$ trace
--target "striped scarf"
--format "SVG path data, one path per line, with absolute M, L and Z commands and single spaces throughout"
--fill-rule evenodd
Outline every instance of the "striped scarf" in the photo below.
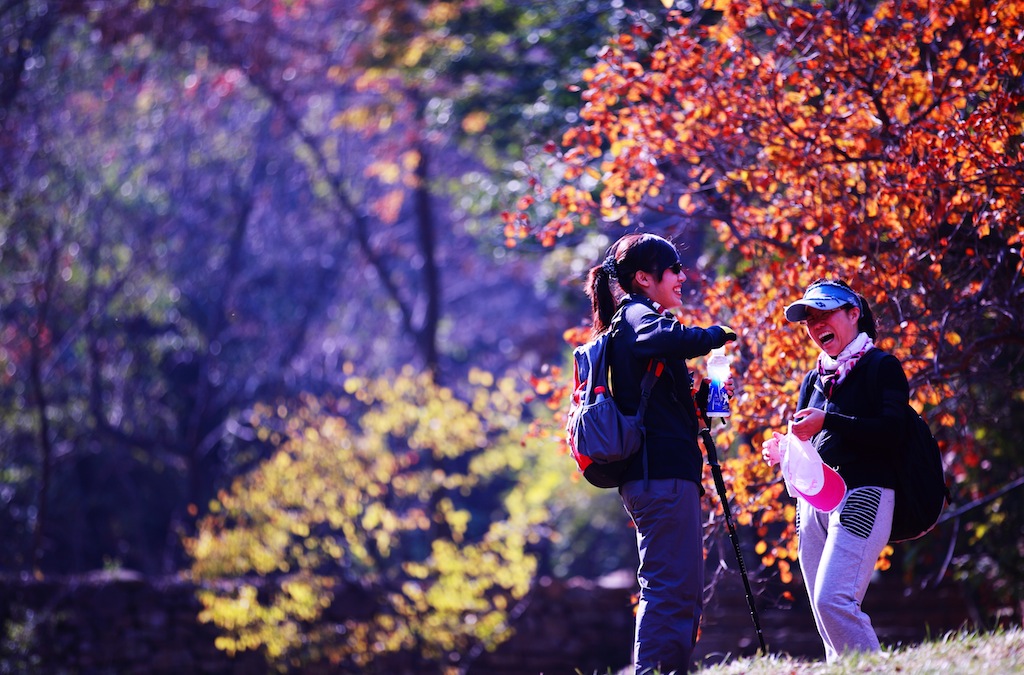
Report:
M 827 398 L 831 399 L 835 391 L 864 354 L 875 346 L 872 340 L 866 333 L 859 333 L 843 350 L 835 359 L 822 351 L 819 355 L 817 365 L 818 374 Z

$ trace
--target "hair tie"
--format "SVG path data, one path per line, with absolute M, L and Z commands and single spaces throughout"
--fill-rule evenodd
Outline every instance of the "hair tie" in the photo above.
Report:
M 608 255 L 604 260 L 602 264 L 602 269 L 607 273 L 609 277 L 613 278 L 617 278 L 616 262 L 613 255 Z

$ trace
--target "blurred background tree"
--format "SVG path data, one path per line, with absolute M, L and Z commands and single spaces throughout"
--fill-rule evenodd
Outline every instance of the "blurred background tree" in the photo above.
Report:
M 576 96 L 567 90 L 605 35 L 626 26 L 626 11 L 578 2 L 266 3 L 73 2 L 17 0 L 0 7 L 0 317 L 0 415 L 0 526 L 5 535 L 0 570 L 50 575 L 116 567 L 163 575 L 196 565 L 197 580 L 228 574 L 260 576 L 292 599 L 285 606 L 304 627 L 330 591 L 312 601 L 303 582 L 338 570 L 281 556 L 277 567 L 236 570 L 181 547 L 240 524 L 217 519 L 236 503 L 247 513 L 284 451 L 308 468 L 330 447 L 302 441 L 316 410 L 328 410 L 356 428 L 362 414 L 326 403 L 355 395 L 345 385 L 409 368 L 431 375 L 428 394 L 445 382 L 456 400 L 474 403 L 480 373 L 513 373 L 522 387 L 543 364 L 560 362 L 565 346 L 560 334 L 579 316 L 580 298 L 569 300 L 545 267 L 541 249 L 506 249 L 496 208 L 516 183 L 510 165 L 532 143 L 542 143 L 571 113 Z M 495 454 L 519 445 L 465 448 L 460 458 L 423 454 L 431 478 L 454 476 L 484 462 L 493 493 L 438 485 L 415 494 L 432 532 L 403 536 L 394 559 L 361 581 L 381 580 L 382 608 L 402 594 L 417 609 L 438 599 L 413 597 L 399 575 L 421 575 L 425 595 L 451 559 L 434 553 L 457 542 L 449 517 L 471 515 L 460 549 L 491 546 L 486 570 L 509 567 L 478 583 L 489 605 L 469 595 L 483 621 L 461 638 L 409 622 L 396 638 L 400 647 L 415 643 L 440 662 L 463 647 L 480 650 L 505 635 L 504 617 L 533 575 L 570 562 L 551 548 L 556 532 L 533 521 L 568 509 L 563 498 L 539 499 L 571 471 L 566 464 L 496 465 Z M 225 627 L 224 649 L 248 640 L 284 659 L 309 658 L 316 646 L 268 641 L 280 605 L 261 617 L 268 623 L 243 637 L 223 622 L 225 602 L 210 598 L 210 618 Z M 263 408 L 287 414 L 277 435 L 264 434 Z M 404 437 L 363 430 L 387 454 Z M 359 494 L 358 508 L 374 512 L 374 494 Z M 250 548 L 259 542 L 240 527 L 237 538 Z M 514 489 L 529 477 L 537 494 Z M 430 546 L 400 547 L 416 537 Z M 480 425 L 498 424 L 491 409 Z M 326 490 L 343 490 L 336 475 Z M 445 410 L 430 423 L 447 425 Z
M 589 44 L 625 15 L 566 3 L 345 3 L 106 3 L 100 6 L 25 0 L 4 5 L 1 120 L 3 351 L 3 526 L 13 536 L 1 556 L 3 567 L 67 572 L 109 565 L 170 572 L 182 563 L 178 538 L 216 490 L 269 454 L 248 426 L 248 410 L 258 402 L 338 391 L 341 363 L 352 362 L 367 376 L 406 363 L 456 382 L 472 367 L 528 372 L 560 357 L 560 333 L 568 324 L 557 295 L 547 293 L 538 256 L 505 249 L 502 236 L 487 224 L 505 187 L 506 153 L 529 141 L 515 129 L 539 132 L 561 119 L 567 99 L 563 85 L 581 65 Z
M 513 378 L 495 380 L 488 372 L 472 371 L 468 403 L 434 384 L 428 375 L 404 372 L 369 381 L 354 376 L 345 381 L 344 396 L 333 403 L 307 399 L 297 408 L 258 408 L 254 413 L 259 436 L 278 447 L 273 457 L 220 494 L 188 545 L 195 579 L 234 580 L 234 585 L 219 583 L 201 591 L 202 619 L 217 624 L 224 633 L 218 644 L 230 653 L 263 647 L 273 663 L 299 669 L 313 661 L 326 661 L 360 672 L 389 672 L 377 659 L 397 651 L 410 651 L 423 661 L 415 672 L 467 669 L 475 656 L 507 639 L 537 570 L 536 550 L 546 536 L 549 504 L 560 483 L 560 457 L 537 437 L 527 442 L 522 397 Z M 349 615 L 338 625 L 324 617 L 339 584 L 367 589 L 360 619 Z M 473 515 L 486 510 L 487 520 Z

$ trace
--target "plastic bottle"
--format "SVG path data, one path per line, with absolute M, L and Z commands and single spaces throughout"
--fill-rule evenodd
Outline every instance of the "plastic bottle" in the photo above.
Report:
M 594 390 L 594 401 L 599 402 L 604 400 L 606 396 L 605 392 L 605 388 L 602 386 L 597 386 Z
M 708 417 L 726 417 L 730 415 L 728 397 L 725 387 L 725 382 L 730 376 L 730 358 L 725 353 L 725 347 L 720 347 L 712 350 L 710 355 L 706 362 L 707 372 L 710 383 L 706 413 Z

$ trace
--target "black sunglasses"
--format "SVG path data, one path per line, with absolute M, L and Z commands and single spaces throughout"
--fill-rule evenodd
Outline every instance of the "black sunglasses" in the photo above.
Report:
M 683 266 L 681 262 L 677 262 L 667 267 L 668 270 L 672 271 L 676 275 L 680 274 L 683 270 Z

